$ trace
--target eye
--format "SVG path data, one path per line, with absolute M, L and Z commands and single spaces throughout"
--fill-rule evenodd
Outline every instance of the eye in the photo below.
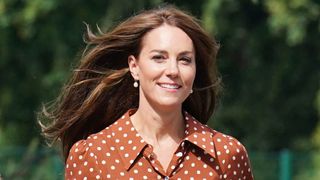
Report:
M 154 60 L 158 62 L 161 62 L 166 59 L 165 58 L 163 55 L 154 55 L 154 57 L 153 55 L 151 59 Z
M 185 62 L 184 63 L 188 64 L 192 62 L 192 58 L 188 57 L 182 57 L 178 60 Z
M 161 55 L 155 55 L 151 58 L 154 59 L 163 59 L 165 58 Z

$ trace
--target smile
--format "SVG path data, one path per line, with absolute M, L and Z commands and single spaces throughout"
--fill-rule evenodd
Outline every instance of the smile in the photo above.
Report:
M 181 86 L 177 84 L 172 84 L 162 83 L 157 85 L 161 86 L 160 87 L 168 89 L 179 89 Z

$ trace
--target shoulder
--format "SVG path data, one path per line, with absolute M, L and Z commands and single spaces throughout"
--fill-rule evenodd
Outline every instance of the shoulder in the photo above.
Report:
M 124 126 L 125 121 L 123 119 L 125 118 L 120 118 L 120 119 L 116 121 L 112 124 L 99 132 L 92 134 L 85 139 L 80 140 L 78 141 L 74 144 L 73 145 L 69 151 L 69 155 L 67 160 L 74 158 L 74 156 L 86 157 L 90 158 L 92 156 L 96 159 L 102 152 L 106 152 L 109 151 L 110 146 L 114 145 L 114 140 L 113 140 L 117 131 Z
M 106 136 L 108 136 L 108 131 L 105 129 L 97 133 L 91 135 L 86 139 L 80 140 L 73 145 L 69 151 L 69 154 L 66 162 L 65 169 L 65 179 L 79 178 L 86 174 L 92 175 L 92 177 L 96 178 L 101 176 L 101 169 L 99 166 L 105 162 L 98 161 L 102 158 L 99 157 L 107 150 L 107 145 Z
M 220 167 L 223 172 L 225 177 L 245 177 L 249 179 L 253 178 L 251 170 L 251 166 L 249 158 L 247 151 L 245 147 L 240 141 L 233 137 L 214 130 L 212 130 L 213 132 L 213 141 L 215 146 L 216 154 L 217 159 Z
M 241 151 L 247 152 L 246 151 L 246 149 L 244 145 L 237 139 L 236 138 L 226 134 L 219 132 L 215 130 L 212 130 L 213 137 L 213 141 L 216 147 L 217 153 L 218 155 L 223 153 L 225 154 L 229 154 L 238 153 Z M 220 153 L 217 152 L 220 151 Z
M 190 115 L 187 114 L 186 119 L 186 130 L 187 134 L 192 134 L 196 133 L 198 138 L 199 134 L 203 138 L 210 141 L 214 146 L 215 154 L 218 156 L 225 156 L 229 157 L 234 154 L 240 154 L 242 153 L 247 154 L 246 148 L 244 146 L 240 141 L 233 137 L 220 132 L 215 130 L 208 126 L 204 124 L 203 124 Z M 196 138 L 192 138 L 193 141 Z
M 189 134 L 195 132 L 200 134 L 204 134 L 209 133 L 212 140 L 215 146 L 215 150 L 216 150 L 218 155 L 222 153 L 223 152 L 226 154 L 238 153 L 241 151 L 247 152 L 244 146 L 240 141 L 233 137 L 229 135 L 220 132 L 213 129 L 207 125 L 200 122 L 192 116 L 186 112 L 186 128 Z
M 91 175 L 86 178 L 94 178 L 99 179 L 102 175 L 102 171 L 101 166 L 107 162 L 103 159 L 101 161 L 101 157 L 108 151 L 107 138 L 110 134 L 110 129 L 109 131 L 107 128 L 97 133 L 91 135 L 86 139 L 80 140 L 73 145 L 69 151 L 69 154 L 66 162 L 65 169 L 65 179 L 70 179 L 79 178 L 81 179 L 85 177 L 84 175 Z
M 70 150 L 69 153 L 68 159 L 73 158 L 72 155 L 79 155 L 77 156 L 84 155 L 88 155 L 88 152 L 95 153 L 93 152 L 101 151 L 102 147 L 105 147 L 107 143 L 107 137 L 110 136 L 111 138 L 111 134 L 110 131 L 107 130 L 110 128 L 106 128 L 101 131 L 92 135 L 88 136 L 88 138 L 80 140 L 73 145 Z

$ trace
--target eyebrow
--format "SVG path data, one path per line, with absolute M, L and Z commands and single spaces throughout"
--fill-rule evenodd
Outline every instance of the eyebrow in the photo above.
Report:
M 159 50 L 156 49 L 152 50 L 151 49 L 150 53 L 153 52 L 155 52 L 163 54 L 167 54 L 167 51 L 163 50 Z M 182 52 L 178 54 L 180 55 L 193 54 L 193 52 L 191 51 L 182 51 Z
M 154 49 L 155 50 L 151 50 L 150 53 L 153 52 L 162 53 L 163 54 L 168 52 L 164 50 L 160 50 Z

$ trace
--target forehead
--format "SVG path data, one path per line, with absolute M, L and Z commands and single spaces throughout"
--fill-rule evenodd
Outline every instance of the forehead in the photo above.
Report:
M 142 42 L 142 51 L 145 50 L 151 50 L 156 49 L 168 51 L 189 51 L 194 52 L 193 42 L 192 41 L 190 37 L 181 29 L 177 27 L 165 24 L 162 25 L 150 31 L 143 37 Z

